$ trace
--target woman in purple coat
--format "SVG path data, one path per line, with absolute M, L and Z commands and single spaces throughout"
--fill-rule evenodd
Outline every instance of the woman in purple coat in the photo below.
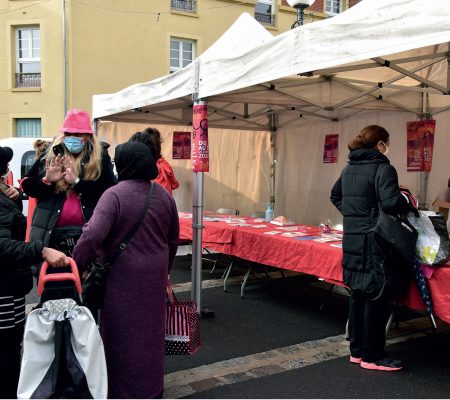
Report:
M 132 229 L 141 219 L 150 185 L 153 185 L 152 197 L 145 218 L 126 248 L 120 254 L 111 266 L 107 280 L 105 299 L 100 321 L 100 330 L 104 343 L 108 372 L 109 398 L 161 398 L 163 391 L 165 344 L 165 305 L 167 278 L 169 270 L 177 250 L 179 224 L 176 204 L 168 192 L 159 185 L 149 182 L 158 175 L 156 164 L 149 149 L 143 143 L 129 142 L 116 147 L 115 160 L 119 183 L 105 192 L 100 199 L 89 222 L 85 226 L 72 255 L 82 270 L 92 261 L 111 255 Z

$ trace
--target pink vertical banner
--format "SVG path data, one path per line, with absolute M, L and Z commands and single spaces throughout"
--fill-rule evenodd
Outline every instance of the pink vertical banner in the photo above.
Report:
M 193 121 L 192 144 L 192 152 L 193 172 L 209 172 L 209 157 L 208 134 L 208 130 L 207 105 L 193 105 Z
M 425 172 L 431 171 L 432 165 L 432 157 L 434 144 L 435 126 L 435 120 L 425 120 L 421 121 L 407 122 L 407 171 L 412 172 L 416 171 Z
M 191 159 L 191 132 L 186 132 L 174 131 L 173 134 L 172 158 L 173 159 Z
M 337 163 L 338 157 L 338 151 L 339 135 L 337 134 L 330 134 L 325 136 L 324 148 L 323 157 L 323 163 Z

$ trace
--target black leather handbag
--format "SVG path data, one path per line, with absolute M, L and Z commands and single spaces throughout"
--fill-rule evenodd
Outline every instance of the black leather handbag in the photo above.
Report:
M 94 261 L 96 262 L 91 263 L 88 273 L 82 284 L 82 298 L 83 304 L 92 309 L 102 309 L 104 305 L 104 300 L 107 277 L 110 267 L 122 251 L 126 249 L 127 245 L 143 222 L 149 206 L 153 191 L 153 184 L 150 184 L 150 186 L 145 205 L 144 210 L 138 222 L 122 243 L 118 247 L 111 256 L 104 262 Z
M 384 213 L 381 208 L 379 199 L 377 194 L 377 198 L 379 206 L 379 215 L 376 225 L 373 230 L 375 239 L 384 252 L 387 253 L 394 251 L 400 255 L 408 261 L 412 261 L 415 256 L 415 249 L 418 236 L 418 232 L 416 230 L 409 222 L 406 218 L 400 215 L 393 215 Z M 379 173 L 380 167 L 378 167 L 375 177 L 376 182 Z
M 374 230 L 375 239 L 382 249 L 387 250 L 391 248 L 408 261 L 412 261 L 415 256 L 415 251 L 418 234 L 416 230 L 406 219 L 400 216 L 387 214 L 380 210 L 380 212 L 377 223 Z

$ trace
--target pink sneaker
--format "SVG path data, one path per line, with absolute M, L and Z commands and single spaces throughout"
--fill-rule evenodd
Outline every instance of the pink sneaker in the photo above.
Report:
M 358 357 L 350 356 L 350 363 L 359 364 L 361 364 L 362 360 L 362 358 Z
M 362 368 L 371 370 L 388 371 L 397 371 L 402 369 L 403 367 L 401 361 L 388 358 L 383 358 L 383 359 L 371 362 L 367 362 L 363 361 L 362 360 L 360 364 Z

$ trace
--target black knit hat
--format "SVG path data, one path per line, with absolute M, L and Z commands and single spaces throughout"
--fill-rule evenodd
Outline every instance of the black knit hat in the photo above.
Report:
M 126 142 L 126 143 L 118 145 L 115 150 L 115 163 L 119 181 L 135 179 L 140 179 L 149 181 L 155 179 L 158 175 L 158 170 L 155 161 L 151 152 L 147 146 L 139 142 Z
M 8 168 L 8 164 L 11 160 L 13 156 L 13 150 L 9 147 L 0 147 L 0 175 L 1 175 L 5 174 Z

